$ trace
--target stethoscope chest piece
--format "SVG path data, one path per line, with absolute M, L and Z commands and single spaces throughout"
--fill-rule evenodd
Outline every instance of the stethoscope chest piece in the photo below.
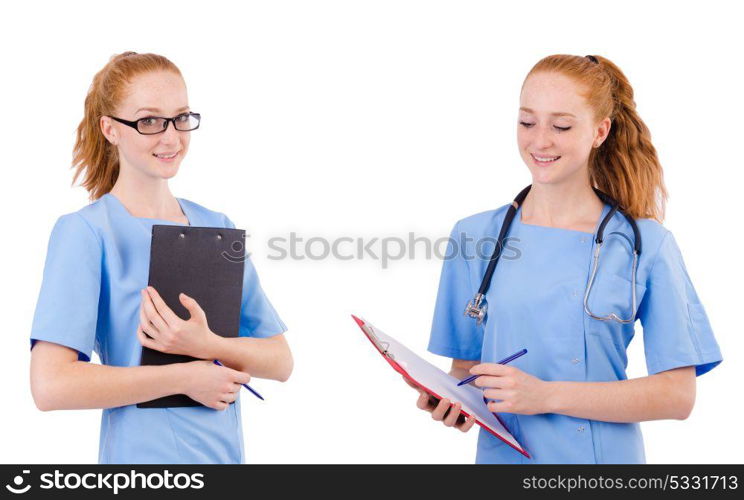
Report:
M 483 323 L 487 310 L 487 305 L 484 301 L 483 303 L 484 295 L 479 293 L 467 304 L 464 314 L 472 318 L 476 319 L 476 323 L 479 325 Z

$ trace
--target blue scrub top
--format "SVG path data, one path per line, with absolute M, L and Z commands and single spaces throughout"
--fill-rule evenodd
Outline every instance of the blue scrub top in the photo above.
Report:
M 77 350 L 80 361 L 90 361 L 91 352 L 95 350 L 103 364 L 115 366 L 139 366 L 142 347 L 136 336 L 141 299 L 140 290 L 148 285 L 151 230 L 154 224 L 183 225 L 170 221 L 132 216 L 115 196 L 109 193 L 78 211 L 59 217 L 51 233 L 41 289 L 35 312 L 31 334 L 31 348 L 36 340 L 52 342 Z M 99 449 L 99 463 L 244 463 L 240 402 L 239 398 L 223 412 L 206 407 L 138 408 L 134 405 L 104 409 L 102 413 Z M 287 330 L 262 290 L 256 271 L 250 259 L 245 261 L 239 336 L 267 338 Z M 235 228 L 233 222 L 222 213 L 212 211 L 186 199 L 177 199 L 191 226 Z
M 495 362 L 525 347 L 529 352 L 510 364 L 546 381 L 614 381 L 626 379 L 627 348 L 634 335 L 634 325 L 591 319 L 584 311 L 583 302 L 596 244 L 592 233 L 526 224 L 521 221 L 521 207 L 517 212 L 487 295 L 488 313 L 483 325 L 462 313 L 479 288 L 509 204 L 498 209 L 477 214 L 459 221 L 454 227 L 443 266 L 429 345 L 430 352 L 457 359 Z M 671 233 L 654 220 L 642 219 L 637 220 L 643 245 L 637 268 L 637 317 L 642 323 L 646 363 L 649 375 L 684 366 L 695 366 L 699 376 L 722 362 L 721 354 L 703 307 L 690 280 L 677 245 Z M 555 414 L 528 415 L 499 413 L 515 437 L 532 454 L 532 461 L 481 429 L 478 442 L 476 463 L 645 463 L 644 448 L 639 424 L 605 422 Z M 614 312 L 624 318 L 631 316 L 631 276 L 633 231 L 623 216 L 617 213 L 607 225 L 598 270 L 589 300 L 590 310 L 599 317 Z M 605 204 L 600 221 L 611 208 Z

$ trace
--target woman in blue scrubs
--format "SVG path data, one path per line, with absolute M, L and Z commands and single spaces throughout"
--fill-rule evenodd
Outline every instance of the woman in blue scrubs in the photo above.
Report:
M 199 303 L 183 294 L 179 298 L 190 314 L 189 320 L 181 320 L 148 284 L 151 227 L 155 224 L 203 226 L 235 228 L 228 216 L 172 195 L 167 181 L 175 175 L 188 150 L 191 131 L 197 128 L 201 117 L 190 110 L 184 81 L 176 65 L 162 56 L 129 52 L 114 56 L 95 77 L 85 100 L 85 115 L 79 127 L 74 152 L 76 175 L 84 174 L 83 186 L 89 191 L 92 202 L 78 211 L 60 216 L 51 232 L 42 283 L 31 331 L 31 386 L 34 399 L 40 410 L 103 408 L 99 449 L 99 463 L 244 463 L 240 397 L 241 384 L 249 381 L 251 376 L 285 381 L 292 371 L 292 357 L 283 333 L 286 328 L 262 290 L 256 272 L 249 258 L 245 262 L 239 338 L 222 338 L 211 331 Z M 200 360 L 161 366 L 139 366 L 142 345 L 164 352 L 190 355 Z M 172 394 L 185 394 L 204 405 L 199 407 L 137 408 L 136 404 Z M 93 350 L 100 356 L 101 364 L 89 363 Z
M 636 112 L 632 88 L 619 68 L 604 57 L 555 55 L 540 60 L 528 74 L 521 90 L 518 130 L 518 149 L 532 177 L 532 189 L 518 208 L 486 296 L 487 314 L 482 324 L 462 313 L 479 288 L 509 205 L 459 220 L 453 229 L 441 276 L 429 346 L 430 352 L 453 358 L 451 374 L 458 378 L 480 373 L 474 384 L 483 389 L 490 410 L 498 413 L 517 440 L 532 454 L 530 460 L 484 430 L 479 433 L 477 463 L 645 463 L 645 455 L 639 422 L 660 419 L 686 419 L 694 406 L 696 378 L 718 365 L 723 360 L 703 307 L 690 280 L 673 235 L 661 225 L 666 195 L 661 168 L 647 128 Z M 638 224 L 643 248 L 637 265 L 636 310 L 631 310 L 633 232 L 628 221 L 617 212 L 607 224 L 597 275 L 587 305 L 597 317 L 615 313 L 622 317 L 641 319 L 648 376 L 628 380 L 626 349 L 634 335 L 634 324 L 591 318 L 584 310 L 584 297 L 591 269 L 598 225 L 611 208 L 594 193 L 594 187 L 614 198 Z M 460 405 L 444 399 L 436 404 L 421 391 L 417 405 L 448 426 L 468 431 L 474 422 L 458 419 Z M 496 362 L 525 347 L 529 352 L 506 366 Z

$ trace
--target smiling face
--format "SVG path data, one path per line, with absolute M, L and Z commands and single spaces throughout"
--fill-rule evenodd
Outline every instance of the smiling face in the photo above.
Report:
M 160 179 L 169 179 L 176 174 L 182 160 L 187 153 L 190 139 L 190 132 L 176 131 L 171 121 L 165 132 L 153 135 L 143 135 L 133 128 L 106 117 L 101 117 L 101 129 L 108 140 L 118 148 L 120 168 L 145 177 Z M 149 116 L 174 117 L 189 110 L 186 87 L 182 77 L 175 73 L 167 71 L 155 71 L 138 75 L 128 85 L 126 94 L 112 115 L 132 122 Z
M 520 155 L 532 174 L 533 183 L 558 184 L 569 182 L 588 182 L 588 159 L 592 148 L 598 146 L 605 140 L 610 129 L 610 118 L 605 118 L 596 124 L 592 110 L 581 93 L 583 89 L 568 77 L 557 73 L 538 72 L 527 78 L 521 93 L 517 139 Z

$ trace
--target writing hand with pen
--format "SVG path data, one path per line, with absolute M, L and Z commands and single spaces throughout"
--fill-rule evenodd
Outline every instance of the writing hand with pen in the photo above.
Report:
M 483 363 L 474 365 L 470 369 L 471 376 L 458 382 L 458 386 L 470 383 L 484 389 L 484 399 L 489 410 L 494 413 L 503 412 L 533 415 L 547 412 L 543 402 L 547 400 L 548 383 L 513 366 L 507 366 L 507 364 L 526 354 L 528 349 L 522 349 L 496 363 Z
M 545 401 L 547 401 L 549 394 L 549 383 L 525 372 L 516 367 L 495 363 L 482 363 L 471 368 L 471 373 L 478 376 L 472 384 L 483 389 L 484 399 L 488 400 L 487 405 L 489 411 L 496 413 L 503 412 L 528 415 L 546 413 Z

